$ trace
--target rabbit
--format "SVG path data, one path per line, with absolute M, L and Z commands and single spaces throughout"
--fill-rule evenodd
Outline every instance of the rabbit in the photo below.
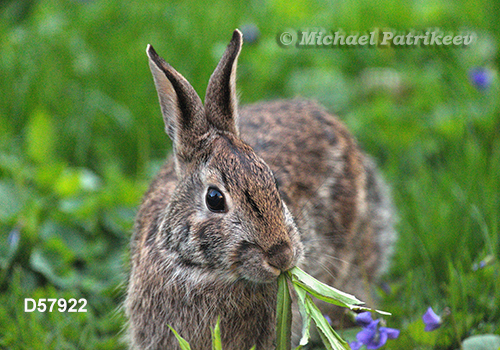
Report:
M 172 142 L 173 153 L 151 184 L 140 206 L 131 243 L 131 264 L 125 307 L 128 320 L 128 336 L 131 349 L 180 349 L 171 327 L 190 343 L 193 350 L 211 349 L 211 330 L 219 318 L 223 350 L 274 349 L 277 293 L 277 276 L 297 265 L 319 280 L 362 298 L 369 298 L 369 288 L 387 267 L 395 238 L 392 207 L 387 187 L 379 175 L 374 162 L 364 155 L 344 125 L 315 102 L 300 99 L 271 101 L 239 108 L 235 84 L 237 60 L 242 46 L 242 34 L 237 29 L 208 83 L 204 105 L 188 81 L 160 57 L 150 44 L 146 50 L 158 95 L 166 131 Z M 343 318 L 341 309 L 320 302 L 321 311 L 337 323 Z M 294 306 L 293 332 L 295 343 L 300 333 L 300 317 Z

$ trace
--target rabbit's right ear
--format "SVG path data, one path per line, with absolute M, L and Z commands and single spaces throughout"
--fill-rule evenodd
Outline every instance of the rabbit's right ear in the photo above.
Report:
M 151 45 L 148 45 L 147 50 L 150 68 L 153 76 L 167 133 L 172 141 L 176 162 L 176 170 L 178 175 L 182 175 L 186 165 L 192 160 L 193 154 L 196 150 L 200 148 L 200 140 L 205 137 L 208 130 L 208 124 L 204 113 L 204 109 L 201 101 L 194 89 L 185 78 L 161 58 L 156 52 Z
M 205 108 L 208 121 L 217 129 L 221 131 L 229 132 L 239 137 L 238 122 L 237 94 L 235 85 L 237 62 L 243 42 L 243 35 L 237 28 L 233 33 L 232 38 L 215 70 L 210 78 L 207 88 L 205 100 Z

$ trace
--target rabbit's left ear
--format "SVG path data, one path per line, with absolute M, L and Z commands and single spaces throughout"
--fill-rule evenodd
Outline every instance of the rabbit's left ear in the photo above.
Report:
M 238 115 L 236 89 L 236 73 L 237 61 L 241 48 L 243 40 L 242 34 L 237 28 L 233 33 L 232 38 L 224 53 L 224 54 L 209 81 L 207 88 L 205 100 L 205 110 L 208 122 L 218 130 L 233 133 L 234 135 L 239 136 L 237 123 Z
M 167 133 L 172 141 L 176 162 L 176 169 L 178 174 L 182 175 L 187 163 L 191 162 L 196 152 L 202 147 L 202 140 L 206 137 L 209 127 L 201 101 L 194 89 L 185 78 L 161 58 L 156 52 L 151 45 L 148 45 L 147 51 L 150 66 L 159 98 L 162 113 Z

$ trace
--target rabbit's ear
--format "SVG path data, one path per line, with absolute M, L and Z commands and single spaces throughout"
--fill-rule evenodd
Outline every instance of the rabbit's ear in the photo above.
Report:
M 237 61 L 243 41 L 241 32 L 236 28 L 229 44 L 226 49 L 224 54 L 209 81 L 205 99 L 205 109 L 208 121 L 216 128 L 222 131 L 230 132 L 238 136 L 237 117 L 238 119 L 237 100 L 235 83 L 236 81 L 236 71 Z
M 190 161 L 195 150 L 200 147 L 200 139 L 205 136 L 208 130 L 208 124 L 204 113 L 204 109 L 201 101 L 194 89 L 185 78 L 161 58 L 156 52 L 151 45 L 148 45 L 147 50 L 150 68 L 153 76 L 158 95 L 162 113 L 167 133 L 171 139 L 176 157 L 177 168 L 178 174 L 182 169 L 184 164 Z

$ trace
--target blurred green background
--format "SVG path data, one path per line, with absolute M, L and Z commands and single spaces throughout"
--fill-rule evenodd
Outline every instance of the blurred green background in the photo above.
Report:
M 136 209 L 148 184 L 170 149 L 144 51 L 148 42 L 190 82 L 203 98 L 208 79 L 236 27 L 242 29 L 247 40 L 239 60 L 238 85 L 242 104 L 267 99 L 301 96 L 316 99 L 344 120 L 365 150 L 375 158 L 391 187 L 399 218 L 397 228 L 400 235 L 392 267 L 379 291 L 380 307 L 394 314 L 384 319 L 389 327 L 402 329 L 400 337 L 384 346 L 389 349 L 457 349 L 462 339 L 477 334 L 500 334 L 499 218 L 500 212 L 500 106 L 498 77 L 499 3 L 493 0 L 418 0 L 406 2 L 391 0 L 346 2 L 263 0 L 232 2 L 212 0 L 209 4 L 195 1 L 1 0 L 0 11 L 0 349 L 123 349 L 124 318 L 120 305 L 124 298 L 129 243 Z M 276 38 L 289 27 L 295 30 L 309 27 L 363 31 L 375 28 L 402 30 L 436 28 L 447 31 L 473 30 L 478 40 L 469 48 L 282 48 Z M 24 298 L 87 298 L 87 313 L 24 313 L 24 302 Z M 436 332 L 424 333 L 421 316 L 430 305 L 439 314 L 448 307 L 452 314 Z

